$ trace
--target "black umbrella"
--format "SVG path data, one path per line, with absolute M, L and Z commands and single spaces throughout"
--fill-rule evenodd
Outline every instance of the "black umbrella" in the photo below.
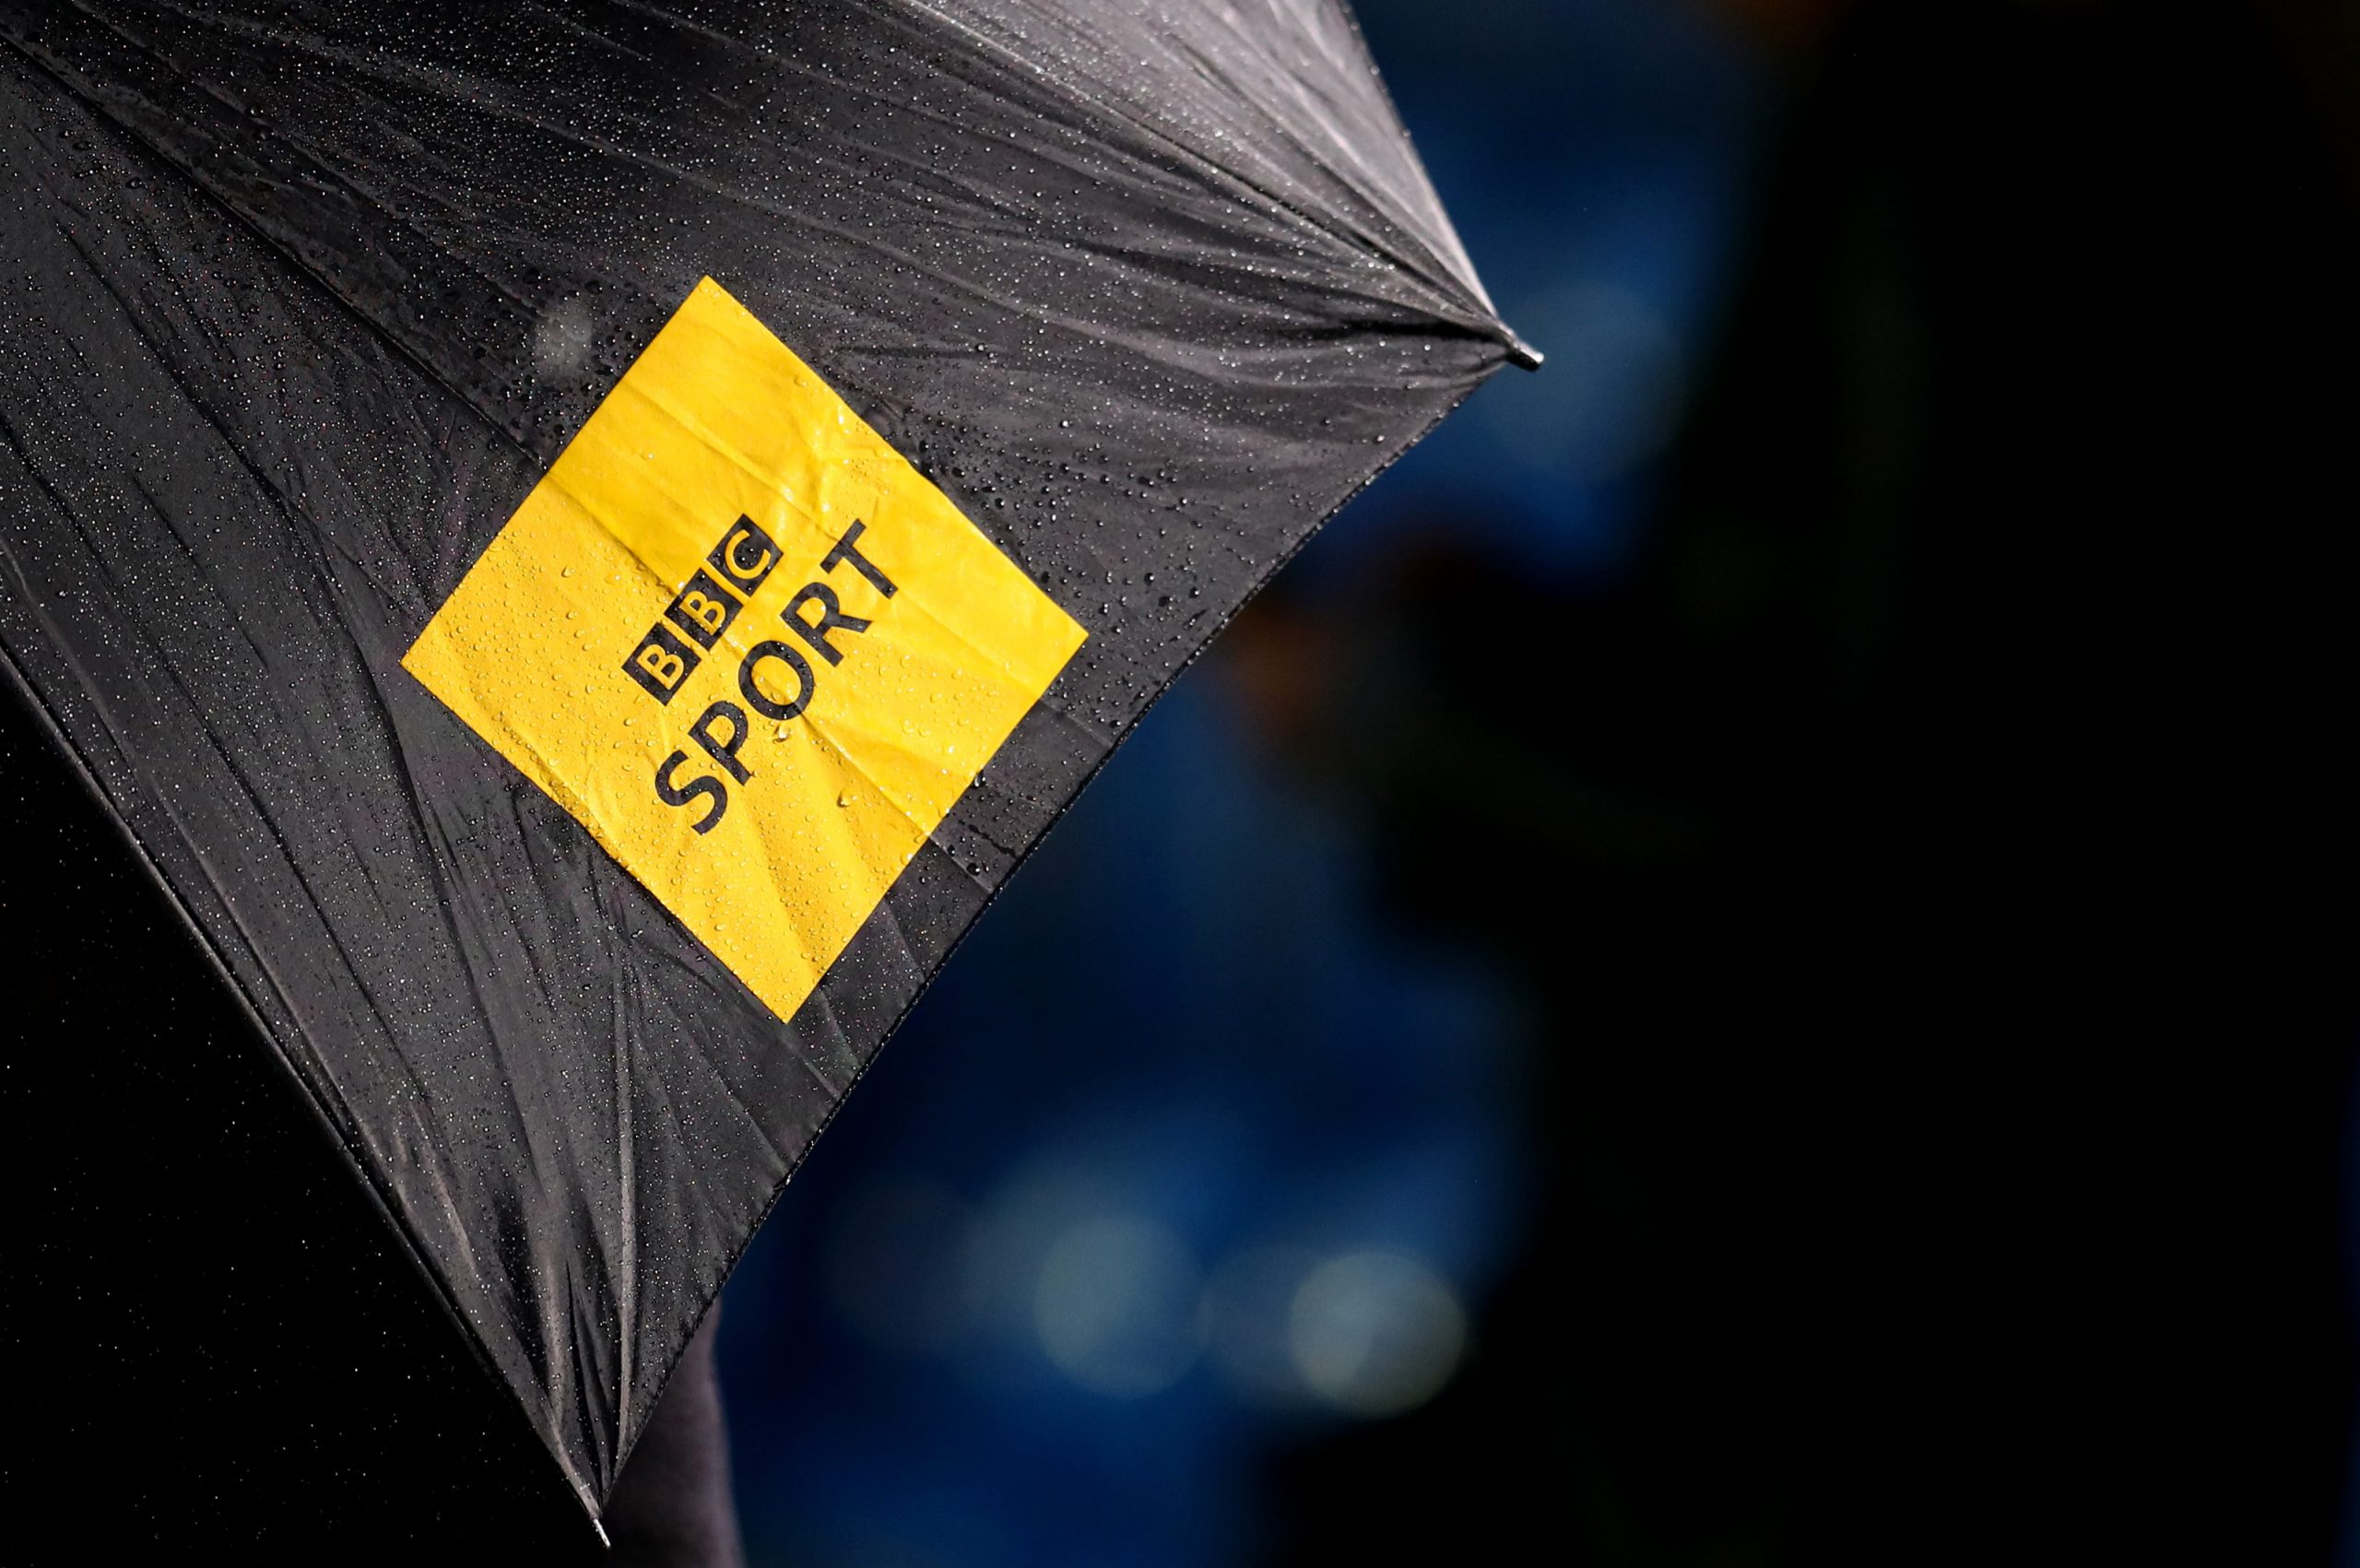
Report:
M 194 925 L 455 1319 L 596 1513 L 689 1336 L 781 1186 L 865 1065 L 1008 875 L 1190 655 L 1320 522 L 1504 361 L 1533 362 L 1486 301 L 1341 6 L 1331 0 L 1089 6 L 1071 0 L 866 0 L 723 7 L 589 1 L 537 6 L 6 5 L 0 127 L 14 207 L 1 238 L 0 642 L 11 669 Z M 1481 635 L 1481 605 L 1433 606 Z

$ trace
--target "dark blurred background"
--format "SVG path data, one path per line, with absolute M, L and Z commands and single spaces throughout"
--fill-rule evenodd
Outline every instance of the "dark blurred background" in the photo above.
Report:
M 2354 576 L 2360 9 L 2343 6 L 1661 0 L 1360 0 L 1371 48 L 1504 314 L 1551 358 L 1538 376 L 1505 372 L 1336 521 L 1147 720 L 949 968 L 793 1184 L 727 1291 L 721 1350 L 740 1504 L 755 1563 L 892 1568 L 1549 1560 L 1636 1568 L 1937 1560 L 2360 1562 L 2351 1507 L 2354 1059 Z
M 1498 378 L 1337 519 L 1153 713 L 982 924 L 791 1185 L 728 1291 L 719 1333 L 739 1506 L 757 1568 L 1154 1568 L 1542 1560 L 1608 1568 L 1773 1568 L 1829 1562 L 2360 1563 L 2353 1422 L 2360 1258 L 2354 559 L 2360 407 L 2360 9 L 2344 1 L 1362 0 L 1371 47 L 1501 308 L 1551 362 Z M 6 1517 L 0 1562 L 112 1560 L 132 1541 L 207 1542 L 245 1561 L 603 1562 L 574 1504 L 380 1236 L 380 1223 L 102 814 L 61 784 L 36 720 L 0 701 L 0 928 L 7 931 Z

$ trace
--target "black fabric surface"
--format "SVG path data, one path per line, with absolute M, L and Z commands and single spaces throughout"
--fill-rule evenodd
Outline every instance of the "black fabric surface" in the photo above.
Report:
M 1007 875 L 1186 660 L 1320 520 L 1504 361 L 1528 356 L 1494 318 L 1340 8 L 1313 0 L 1170 12 L 1144 6 L 839 0 L 799 6 L 0 5 L 0 150 L 9 204 L 0 265 L 0 649 L 225 972 L 447 1310 L 592 1508 L 604 1498 L 686 1339 L 786 1176 L 864 1065 Z M 399 668 L 400 654 L 657 325 L 709 274 L 816 368 L 1091 633 L 1084 649 L 952 811 L 797 1015 L 784 1025 L 551 802 Z

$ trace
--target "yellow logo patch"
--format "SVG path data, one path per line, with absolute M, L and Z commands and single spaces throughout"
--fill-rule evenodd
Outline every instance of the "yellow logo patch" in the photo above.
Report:
M 706 278 L 651 342 L 467 573 L 405 656 L 403 666 L 514 766 L 554 798 L 782 1019 L 790 1019 L 954 803 L 1082 643 L 1086 633 L 751 313 Z

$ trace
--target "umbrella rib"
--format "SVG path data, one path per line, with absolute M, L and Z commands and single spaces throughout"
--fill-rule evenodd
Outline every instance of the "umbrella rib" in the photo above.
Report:
M 1454 290 L 1421 269 L 1387 243 L 1352 225 L 1337 227 L 1304 210 L 1301 205 L 1202 154 L 1138 115 L 1109 102 L 1091 100 L 1073 93 L 1031 61 L 926 0 L 882 0 L 935 21 L 1009 70 L 1046 84 L 1087 112 L 1093 111 L 1124 125 L 1143 139 L 1160 147 L 1211 182 L 1250 193 L 1305 228 L 1358 247 L 1446 296 Z M 1517 346 L 1515 336 L 1489 309 L 1480 309 L 1468 326 L 1512 349 Z M 1434 311 L 1446 320 L 1458 320 L 1448 312 Z M 1471 302 L 1487 306 L 1478 294 Z
M 388 347 L 480 419 L 497 436 L 537 465 L 541 457 L 473 395 L 437 367 L 402 334 L 350 296 L 279 235 L 260 217 L 217 188 L 202 170 L 111 110 L 101 99 L 84 90 L 62 66 L 10 31 L 6 41 L 22 58 L 106 122 L 187 180 L 231 221 L 254 236 L 283 263 L 307 278 Z M 256 135 L 289 150 L 318 172 L 366 200 L 388 219 L 476 274 L 490 290 L 524 305 L 504 285 L 478 272 L 471 263 L 431 240 L 292 143 L 259 129 Z M 157 52 L 77 3 L 75 9 L 131 49 L 136 50 L 178 79 L 186 89 L 232 110 L 211 87 L 192 77 Z

